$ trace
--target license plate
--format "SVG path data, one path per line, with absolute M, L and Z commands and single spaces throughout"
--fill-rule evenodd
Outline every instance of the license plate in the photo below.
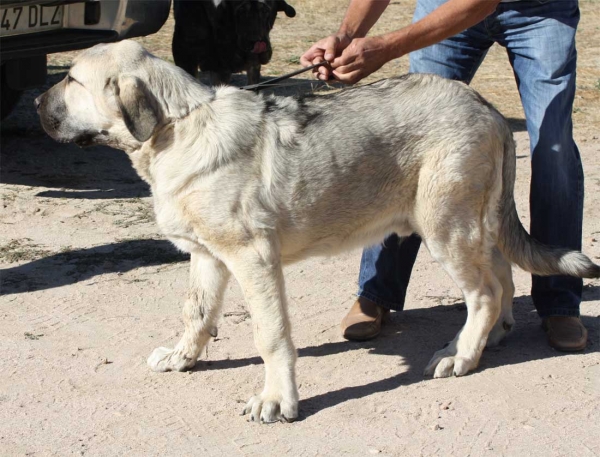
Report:
M 0 36 L 6 36 L 31 33 L 61 28 L 63 25 L 63 6 L 51 6 L 32 5 L 20 7 L 11 7 L 0 10 Z

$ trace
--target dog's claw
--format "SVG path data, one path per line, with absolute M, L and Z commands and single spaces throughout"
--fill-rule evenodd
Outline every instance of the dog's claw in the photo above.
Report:
M 251 413 L 249 420 L 251 422 L 258 422 L 262 424 L 270 424 L 278 422 L 285 423 L 290 423 L 294 421 L 297 416 L 297 402 L 287 402 L 270 399 L 266 400 L 267 396 L 262 394 L 251 398 L 245 407 L 243 413 Z
M 436 353 L 424 371 L 424 376 L 432 376 L 435 378 L 442 378 L 454 376 L 458 377 L 466 375 L 469 372 L 476 368 L 477 365 L 470 359 L 454 356 Z
M 281 422 L 284 423 L 291 423 L 295 421 L 297 419 L 295 418 L 289 418 L 287 417 L 283 414 L 281 414 L 280 419 Z

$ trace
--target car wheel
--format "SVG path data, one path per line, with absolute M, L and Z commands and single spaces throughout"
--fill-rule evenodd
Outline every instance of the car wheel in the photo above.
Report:
M 1 90 L 0 97 L 0 119 L 3 119 L 9 115 L 12 111 L 16 105 L 23 91 L 14 89 L 8 86 L 7 79 L 5 76 L 5 65 L 0 66 L 0 86 Z

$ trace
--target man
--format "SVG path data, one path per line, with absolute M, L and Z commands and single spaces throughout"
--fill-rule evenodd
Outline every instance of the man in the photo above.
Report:
M 530 193 L 531 235 L 545 244 L 581 250 L 583 206 L 583 172 L 578 149 L 573 140 L 571 114 L 575 91 L 576 61 L 575 35 L 579 18 L 578 0 L 417 0 L 413 24 L 383 35 L 367 37 L 368 32 L 388 6 L 390 0 L 352 0 L 338 32 L 316 43 L 300 59 L 304 66 L 324 60 L 331 61 L 331 70 L 323 66 L 314 71 L 317 78 L 324 80 L 332 78 L 350 85 L 376 71 L 386 62 L 410 53 L 410 71 L 435 74 L 469 83 L 492 44 L 497 43 L 506 48 L 524 108 L 530 140 L 532 173 Z M 358 299 L 342 322 L 343 336 L 352 340 L 367 340 L 379 335 L 384 316 L 391 310 L 402 311 L 409 278 L 421 241 L 416 235 L 401 241 L 393 234 L 384 244 L 364 250 L 360 269 Z M 552 347 L 565 351 L 583 350 L 587 343 L 587 332 L 579 317 L 582 288 L 582 279 L 561 276 L 547 277 L 532 276 L 532 298 Z

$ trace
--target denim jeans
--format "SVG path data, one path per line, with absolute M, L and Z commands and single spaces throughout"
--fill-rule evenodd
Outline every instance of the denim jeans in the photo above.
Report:
M 506 49 L 524 109 L 531 147 L 530 152 L 532 172 L 530 195 L 531 235 L 545 244 L 581 250 L 583 207 L 583 172 L 579 153 L 572 136 L 572 107 L 575 93 L 576 61 L 575 34 L 579 18 L 578 2 L 573 0 L 529 0 L 499 4 L 495 12 L 473 27 L 449 39 L 410 54 L 410 72 L 433 73 L 452 79 L 470 82 L 492 44 L 497 43 Z M 417 234 L 402 240 L 393 234 L 383 244 L 364 250 L 360 267 L 358 295 L 369 299 L 382 306 L 399 311 L 403 309 L 407 286 L 421 241 Z M 582 279 L 563 276 L 541 277 L 533 275 L 532 280 L 532 298 L 540 317 L 555 316 L 579 316 L 582 288 Z M 419 20 L 446 0 L 418 0 L 414 20 Z

